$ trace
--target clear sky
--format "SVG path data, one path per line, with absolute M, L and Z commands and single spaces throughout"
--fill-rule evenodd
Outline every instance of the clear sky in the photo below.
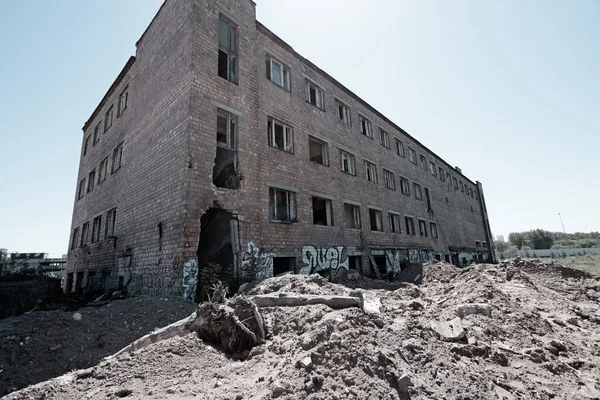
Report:
M 466 175 L 483 183 L 493 233 L 507 236 L 510 232 L 540 228 L 560 232 L 559 211 L 562 215 L 567 232 L 600 230 L 600 2 L 595 0 L 561 1 L 535 1 L 529 0 L 479 1 L 382 0 L 374 1 L 322 0 L 257 0 L 257 18 L 300 53 L 341 82 Z M 0 0 L 0 136 L 2 140 L 0 170 L 0 247 L 19 252 L 46 252 L 57 255 L 67 252 L 83 125 L 135 49 L 135 43 L 160 6 L 163 0 Z

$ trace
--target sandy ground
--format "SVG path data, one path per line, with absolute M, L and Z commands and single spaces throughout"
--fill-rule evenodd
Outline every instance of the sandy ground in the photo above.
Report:
M 0 320 L 0 396 L 17 389 L 61 375 L 74 369 L 86 368 L 95 365 L 103 358 L 118 351 L 134 340 L 156 329 L 189 315 L 197 307 L 194 303 L 176 299 L 165 299 L 146 297 L 138 297 L 124 300 L 113 301 L 99 308 L 83 308 L 77 311 L 40 311 Z M 77 321 L 73 317 L 75 313 L 81 314 L 81 320 Z
M 8 395 L 7 399 L 269 399 L 482 399 L 600 399 L 600 278 L 548 262 L 536 260 L 519 260 L 497 265 L 482 265 L 461 269 L 442 263 L 425 266 L 423 285 L 403 284 L 396 290 L 369 290 L 369 294 L 381 297 L 381 313 L 365 313 L 359 307 L 335 310 L 323 305 L 261 308 L 269 331 L 266 343 L 253 348 L 247 360 L 241 361 L 227 356 L 217 348 L 205 344 L 193 333 L 159 342 L 88 369 L 76 371 Z M 356 290 L 329 283 L 317 276 L 285 276 L 267 280 L 252 289 L 252 294 L 357 295 Z M 456 329 L 451 332 L 439 330 L 452 320 Z

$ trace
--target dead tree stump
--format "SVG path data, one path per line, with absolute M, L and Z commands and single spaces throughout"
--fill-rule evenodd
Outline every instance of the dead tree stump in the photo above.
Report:
M 265 327 L 263 318 L 257 306 L 249 299 L 243 296 L 236 296 L 235 298 L 229 299 L 222 303 L 207 302 L 199 305 L 196 318 L 188 327 L 189 330 L 197 332 L 199 337 L 206 342 L 217 346 L 227 354 L 240 354 L 250 350 L 255 346 L 265 342 Z

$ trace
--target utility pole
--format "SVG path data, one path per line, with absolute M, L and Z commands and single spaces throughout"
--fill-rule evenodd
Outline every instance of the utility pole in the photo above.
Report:
M 560 219 L 561 224 L 563 231 L 564 234 L 566 235 L 566 234 L 562 218 L 561 213 L 558 213 L 558 215 Z

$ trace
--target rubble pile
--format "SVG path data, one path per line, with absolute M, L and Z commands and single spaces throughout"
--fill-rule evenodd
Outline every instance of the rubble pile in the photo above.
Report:
M 461 269 L 440 262 L 424 266 L 422 285 L 402 284 L 395 290 L 354 289 L 331 283 L 320 277 L 290 275 L 268 279 L 247 290 L 245 294 L 226 301 L 225 306 L 233 308 L 235 304 L 257 305 L 265 330 L 265 338 L 235 354 L 218 344 L 209 344 L 199 339 L 197 330 L 184 332 L 130 352 L 124 352 L 91 368 L 76 371 L 9 395 L 6 399 L 88 399 L 101 398 L 156 399 L 352 399 L 600 399 L 600 279 L 550 262 L 518 259 L 496 265 L 483 264 Z M 278 306 L 270 306 L 276 297 Z

